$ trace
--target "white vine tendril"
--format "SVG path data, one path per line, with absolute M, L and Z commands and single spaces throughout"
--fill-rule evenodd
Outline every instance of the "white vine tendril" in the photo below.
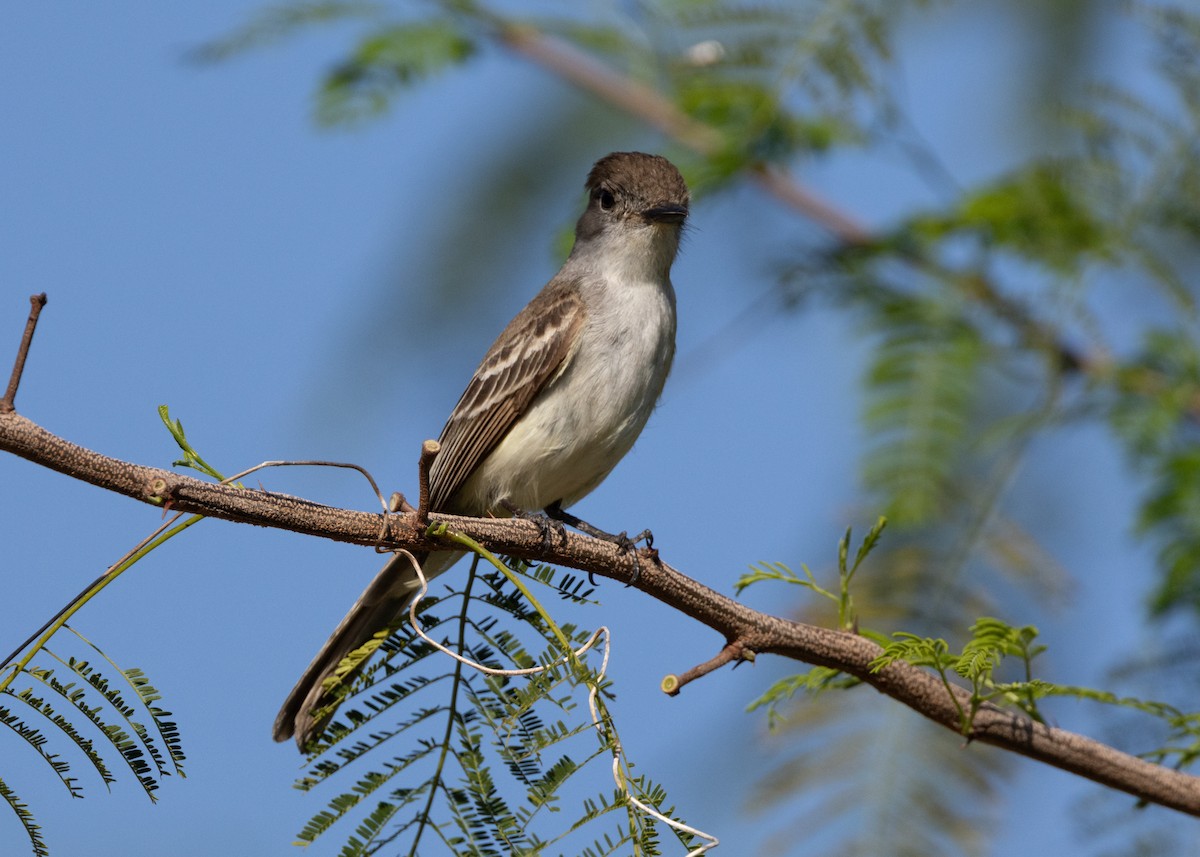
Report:
M 428 584 L 420 565 L 409 551 L 401 549 L 396 552 L 403 555 L 410 561 L 421 585 L 409 608 L 409 617 L 412 628 L 423 640 L 450 657 L 475 670 L 491 676 L 525 676 L 537 674 L 556 666 L 568 664 L 571 656 L 567 655 L 547 665 L 522 669 L 494 669 L 473 661 L 449 649 L 426 634 L 421 627 L 416 614 L 416 607 L 428 590 Z M 614 733 L 612 737 L 612 771 L 615 784 L 627 801 L 641 812 L 674 829 L 707 841 L 688 853 L 685 857 L 698 857 L 720 844 L 717 837 L 668 817 L 633 796 L 622 773 L 623 751 L 619 740 Z M 601 681 L 606 673 L 611 646 L 611 631 L 605 626 L 600 626 L 582 646 L 573 652 L 574 658 L 580 658 L 603 638 L 601 667 L 595 678 L 588 679 L 589 694 L 588 699 L 593 725 L 603 741 L 605 737 L 604 728 L 596 702 Z

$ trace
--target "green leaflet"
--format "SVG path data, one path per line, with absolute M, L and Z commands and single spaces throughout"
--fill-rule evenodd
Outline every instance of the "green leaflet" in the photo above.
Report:
M 317 118 L 324 125 L 348 124 L 380 114 L 388 107 L 392 98 L 400 89 L 450 66 L 464 62 L 475 53 L 475 42 L 448 21 L 432 20 L 424 22 L 396 25 L 373 31 L 360 40 L 355 50 L 326 77 L 317 95 Z
M 417 853 L 435 841 L 450 853 L 463 855 L 604 854 L 658 854 L 658 825 L 633 812 L 623 796 L 594 792 L 596 779 L 611 781 L 613 725 L 609 719 L 600 733 L 592 722 L 584 697 L 595 676 L 581 663 L 561 664 L 563 647 L 580 648 L 593 634 L 568 623 L 555 626 L 500 574 L 472 572 L 462 588 L 421 602 L 417 609 L 423 629 L 469 659 L 495 669 L 526 669 L 540 665 L 548 669 L 526 677 L 482 675 L 432 648 L 407 628 L 398 629 L 383 645 L 385 656 L 351 686 L 350 695 L 297 787 L 307 791 L 322 787 L 327 779 L 350 768 L 360 770 L 352 786 L 331 797 L 298 835 L 298 842 L 309 844 L 341 822 L 355 824 L 340 853 L 348 857 L 369 854 L 386 845 L 397 853 Z M 516 564 L 527 586 L 536 583 L 575 603 L 586 603 L 590 591 L 576 575 Z M 640 777 L 627 780 L 639 799 L 658 807 L 666 798 L 662 792 Z

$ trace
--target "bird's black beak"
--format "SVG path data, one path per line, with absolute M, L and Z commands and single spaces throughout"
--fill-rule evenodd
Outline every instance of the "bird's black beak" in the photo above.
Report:
M 678 204 L 668 203 L 652 207 L 641 212 L 642 216 L 646 221 L 657 222 L 678 223 L 686 219 L 688 212 L 688 207 Z

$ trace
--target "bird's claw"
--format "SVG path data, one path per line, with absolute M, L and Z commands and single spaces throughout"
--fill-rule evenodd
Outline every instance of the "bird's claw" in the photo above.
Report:
M 549 550 L 554 544 L 554 535 L 560 544 L 565 544 L 567 540 L 567 535 L 564 523 L 543 512 L 533 512 L 519 508 L 509 503 L 503 503 L 504 507 L 513 517 L 532 522 L 538 526 L 543 550 Z
M 562 509 L 560 502 L 555 502 L 546 508 L 546 516 L 552 521 L 568 525 L 592 537 L 614 544 L 621 555 L 632 554 L 634 565 L 634 570 L 626 586 L 636 583 L 640 576 L 641 569 L 637 545 L 643 541 L 653 558 L 657 559 L 658 553 L 653 547 L 653 535 L 648 528 L 632 538 L 624 531 L 616 535 L 600 529 Z M 589 581 L 593 586 L 597 585 L 592 572 L 588 572 Z
M 629 587 L 638 581 L 641 573 L 640 556 L 637 544 L 644 542 L 647 550 L 651 552 L 653 556 L 657 559 L 657 552 L 653 547 L 653 533 L 647 528 L 634 537 L 630 538 L 625 530 L 618 534 L 612 539 L 621 555 L 631 553 L 634 565 L 633 573 L 625 585 Z

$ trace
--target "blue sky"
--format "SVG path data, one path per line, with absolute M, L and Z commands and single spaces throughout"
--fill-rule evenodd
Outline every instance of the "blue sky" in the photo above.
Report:
M 581 110 L 581 96 L 520 61 L 494 53 L 411 91 L 387 117 L 352 132 L 317 130 L 310 109 L 317 79 L 347 42 L 337 27 L 212 67 L 187 62 L 188 49 L 241 23 L 253 4 L 218 1 L 204 4 L 8 5 L 0 18 L 0 357 L 15 348 L 30 292 L 50 296 L 17 403 L 22 413 L 65 438 L 116 457 L 166 467 L 176 453 L 154 410 L 166 402 L 205 458 L 230 473 L 267 459 L 324 458 L 362 463 L 389 490 L 413 491 L 420 440 L 436 435 L 474 365 L 501 326 L 555 270 L 554 236 L 577 213 L 589 164 L 613 148 L 665 149 L 664 143 L 613 114 L 588 141 L 559 145 L 540 117 Z M 726 322 L 770 288 L 769 249 L 796 233 L 797 222 L 750 187 L 698 202 L 675 276 L 680 308 L 679 359 L 659 410 L 633 453 L 576 512 L 612 529 L 651 527 L 668 561 L 726 593 L 748 564 L 762 558 L 827 569 L 844 526 L 870 524 L 855 507 L 861 349 L 849 323 L 827 312 L 759 318 L 731 335 Z M 6 779 L 35 810 L 55 854 L 291 854 L 290 839 L 323 800 L 288 788 L 301 767 L 294 747 L 270 742 L 270 725 L 287 689 L 379 564 L 369 551 L 209 520 L 166 547 L 91 604 L 75 624 L 123 665 L 143 667 L 163 692 L 186 737 L 188 780 L 167 781 L 154 808 L 126 778 L 109 797 L 83 774 L 88 800 L 72 801 L 24 748 L 4 747 Z M 772 753 L 762 720 L 743 709 L 786 665 L 766 662 L 699 681 L 674 700 L 656 691 L 660 677 L 711 657 L 721 643 L 709 632 L 634 592 L 606 585 L 601 619 L 613 628 L 622 735 L 632 759 L 670 792 L 683 814 L 723 837 L 722 854 L 751 854 L 780 824 L 729 798 L 748 791 L 757 764 Z M 1130 498 L 1110 489 L 1124 478 L 1120 458 L 1097 432 L 1052 438 L 1030 465 L 1047 484 L 1040 501 L 1062 519 L 1049 548 L 1076 576 L 1072 598 L 1050 640 L 1063 681 L 1086 683 L 1136 634 L 1147 580 L 1120 571 L 1145 565 L 1147 552 L 1126 537 Z M 904 36 L 899 63 L 913 121 L 963 183 L 998 172 L 1028 150 L 1027 129 L 1012 127 L 1026 52 L 1010 19 L 988 10 L 924 18 Z M 159 522 L 158 511 L 0 456 L 5 572 L 0 648 L 14 645 Z M 870 224 L 935 198 L 893 161 L 814 165 L 801 178 Z M 1089 785 L 1024 762 L 1005 808 L 1048 837 L 1045 853 L 1075 853 L 1060 818 Z M 264 486 L 337 505 L 373 508 L 365 486 L 344 471 L 259 473 Z M 501 177 L 487 151 L 517 145 L 545 154 Z M 792 595 L 763 589 L 746 596 L 754 606 L 784 613 Z M 21 853 L 18 825 L 0 810 L 0 852 Z M 1110 46 L 1114 69 L 1139 58 Z M 1083 631 L 1109 628 L 1102 652 Z M 316 853 L 336 853 L 336 832 Z

